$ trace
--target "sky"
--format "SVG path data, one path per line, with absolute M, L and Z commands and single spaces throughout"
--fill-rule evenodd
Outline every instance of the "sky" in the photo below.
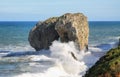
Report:
M 0 21 L 42 21 L 50 17 L 59 16 L 60 16 L 66 13 L 78 13 L 78 12 L 82 13 L 86 16 L 88 17 L 88 21 L 120 21 L 120 0 L 0 0 Z

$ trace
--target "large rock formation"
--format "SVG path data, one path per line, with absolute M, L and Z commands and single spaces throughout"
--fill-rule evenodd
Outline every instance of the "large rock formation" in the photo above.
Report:
M 74 14 L 68 13 L 59 17 L 54 17 L 47 20 L 43 22 L 40 22 L 30 31 L 29 36 L 29 41 L 32 47 L 34 47 L 37 51 L 43 49 L 48 49 L 51 44 L 53 41 L 58 39 L 59 37 L 60 39 L 60 41 L 63 42 L 73 41 L 75 42 L 77 47 L 81 50 L 83 50 L 87 48 L 88 44 L 89 29 L 88 26 L 87 17 L 86 17 L 81 13 L 76 13 Z
M 79 47 L 77 47 L 81 49 L 79 50 L 82 50 L 86 48 L 87 48 L 88 44 L 89 29 L 88 26 L 87 17 L 86 17 L 81 13 L 79 13 L 73 14 L 68 13 L 60 17 L 59 18 L 56 24 L 55 28 L 59 35 L 62 42 L 74 41 Z
M 58 39 L 59 37 L 59 36 L 56 30 L 55 31 L 55 26 L 57 19 L 56 17 L 52 17 L 54 18 L 49 18 L 49 19 L 43 22 L 38 22 L 34 28 L 30 31 L 28 40 L 29 40 L 31 46 L 37 50 L 35 51 L 38 51 L 42 49 L 48 49 L 51 44 L 53 41 Z
M 101 58 L 100 59 L 100 60 L 96 62 L 96 63 L 93 67 L 89 69 L 84 77 L 120 77 L 120 46 L 114 49 L 112 49 L 108 52 L 107 53 L 106 55 Z

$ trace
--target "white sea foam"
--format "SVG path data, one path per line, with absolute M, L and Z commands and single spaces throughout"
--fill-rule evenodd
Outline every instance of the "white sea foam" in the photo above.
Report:
M 39 56 L 37 55 L 31 55 L 33 56 L 29 56 L 28 58 L 33 61 L 37 61 L 44 60 L 50 60 L 52 59 L 44 55 Z
M 47 55 L 36 55 L 28 56 L 28 59 L 29 57 L 31 61 L 49 61 L 54 62 L 54 64 L 46 64 L 49 66 L 43 70 L 42 69 L 38 67 L 42 72 L 31 73 L 29 72 L 25 73 L 15 76 L 16 77 L 82 77 L 89 68 L 98 60 L 99 60 L 100 57 L 106 53 L 102 52 L 105 51 L 104 48 L 102 50 L 102 46 L 98 46 L 98 48 L 96 47 L 91 47 L 90 46 L 89 51 L 86 52 L 77 50 L 75 47 L 74 42 L 64 43 L 62 43 L 58 41 L 54 41 L 52 45 L 50 46 L 50 50 L 48 50 L 49 53 L 49 51 L 51 52 L 49 56 Z M 32 66 L 37 66 L 39 65 L 45 66 L 44 64 L 42 65 L 42 63 L 39 64 L 38 62 L 37 64 L 34 62 L 33 63 L 29 63 L 31 67 Z M 77 59 L 77 60 L 73 58 L 73 56 L 71 55 L 71 51 L 74 54 Z M 116 44 L 112 43 L 111 45 L 112 45 L 111 47 Z
M 68 75 L 64 70 L 62 67 L 63 66 L 58 65 L 60 66 L 55 66 L 48 69 L 42 73 L 28 73 L 30 72 L 26 73 L 16 76 L 14 77 L 67 77 Z
M 84 72 L 82 71 L 87 69 L 87 68 L 84 62 L 82 61 L 78 61 L 73 58 L 71 54 L 72 51 L 78 59 L 82 59 L 83 54 L 81 53 L 79 53 L 79 51 L 75 49 L 74 42 L 65 43 L 61 43 L 57 41 L 54 41 L 52 47 L 51 45 L 50 50 L 53 52 L 51 54 L 53 58 L 54 56 L 55 60 L 56 58 L 58 62 L 62 63 L 64 69 L 68 74 L 72 74 L 76 75 L 82 72 Z
M 9 45 L 0 47 L 0 50 L 3 51 L 34 51 L 34 50 L 31 46 L 26 44 L 27 45 L 21 44 L 19 45 Z
M 119 40 L 120 38 L 120 36 L 114 37 L 115 36 L 107 38 L 110 39 Z

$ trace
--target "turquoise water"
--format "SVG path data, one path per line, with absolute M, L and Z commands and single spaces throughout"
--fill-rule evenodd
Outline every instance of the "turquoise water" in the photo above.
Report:
M 73 43 L 66 43 L 66 44 L 58 42 L 54 42 L 52 46 L 51 45 L 50 50 L 44 50 L 37 52 L 30 46 L 28 40 L 28 35 L 31 28 L 38 22 L 34 21 L 36 22 L 27 21 L 29 22 L 24 22 L 20 21 L 22 22 L 0 22 L 0 77 L 51 77 L 82 77 L 87 69 L 93 65 L 103 54 L 111 48 L 112 48 L 115 42 L 118 42 L 118 40 L 120 37 L 120 22 L 101 22 L 103 21 L 95 22 L 96 21 L 89 22 L 90 33 L 89 38 L 89 51 L 87 52 L 82 53 L 77 53 L 76 54 L 77 50 L 75 50 Z M 78 55 L 78 61 L 72 59 L 74 58 L 69 54 L 72 52 L 76 55 Z M 55 75 L 53 74 L 58 73 Z

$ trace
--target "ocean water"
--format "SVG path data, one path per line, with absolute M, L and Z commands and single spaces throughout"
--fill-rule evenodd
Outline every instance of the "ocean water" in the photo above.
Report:
M 89 22 L 90 33 L 89 40 L 89 44 L 99 45 L 100 44 L 107 44 L 113 42 L 117 42 L 120 37 L 120 22 L 118 21 L 97 21 L 95 22 Z
M 86 52 L 77 50 L 74 45 L 74 42 L 70 41 L 69 43 L 62 43 L 58 41 L 54 41 L 50 47 L 50 49 L 48 50 L 43 50 L 36 52 L 35 51 L 29 44 L 28 39 L 28 35 L 31 28 L 38 22 L 34 21 L 30 21 L 24 22 L 26 21 L 8 22 L 4 21 L 3 23 L 1 20 L 0 25 L 0 77 L 82 77 L 89 68 L 102 56 L 110 49 L 116 47 L 118 43 L 120 36 L 120 22 L 116 21 L 93 21 L 89 22 L 90 33 L 89 38 L 89 51 Z M 72 57 L 71 52 L 76 56 L 78 60 L 76 60 Z
M 5 51 L 3 50 L 10 51 L 19 51 L 24 50 L 22 51 L 27 50 L 27 49 L 24 49 L 28 47 L 29 47 L 28 39 L 28 35 L 30 30 L 36 23 L 35 21 L 31 22 L 30 21 L 26 22 L 19 21 L 21 22 L 18 21 L 14 22 L 9 22 L 11 21 L 7 22 L 4 22 L 6 21 L 2 22 L 1 20 L 0 25 L 0 51 Z M 29 48 L 28 49 L 29 50 Z

